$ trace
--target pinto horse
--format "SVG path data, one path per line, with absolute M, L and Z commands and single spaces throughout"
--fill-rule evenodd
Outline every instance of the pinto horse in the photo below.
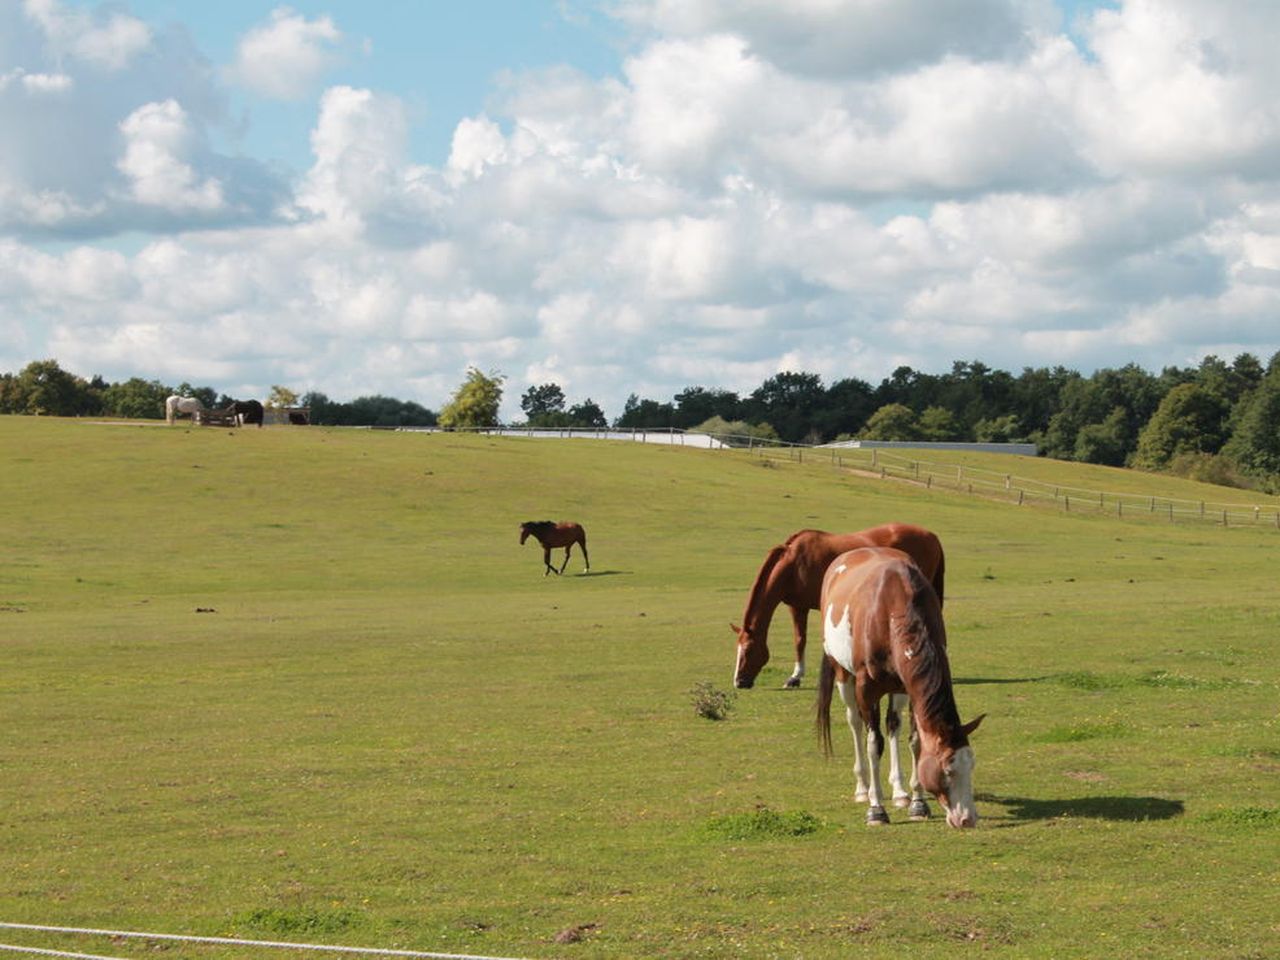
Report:
M 767 636 L 772 615 L 780 603 L 789 605 L 794 629 L 795 667 L 785 686 L 791 688 L 798 687 L 804 674 L 808 611 L 818 608 L 823 578 L 833 559 L 841 553 L 861 547 L 889 547 L 902 550 L 910 555 L 932 583 L 941 604 L 944 584 L 944 552 L 938 537 L 927 529 L 909 524 L 891 523 L 848 534 L 835 534 L 809 529 L 798 531 L 770 550 L 758 572 L 749 594 L 741 626 L 730 625 L 737 638 L 737 657 L 734 678 L 735 688 L 751 688 L 759 672 L 769 660 Z
M 179 395 L 171 395 L 165 400 L 166 422 L 171 425 L 175 422 L 176 417 L 180 415 L 189 415 L 193 417 L 205 409 L 201 401 L 195 397 L 183 397 Z
M 562 574 L 568 562 L 573 544 L 579 544 L 583 556 L 586 570 L 590 570 L 585 531 L 581 525 L 571 522 L 537 521 L 529 521 L 521 524 L 520 544 L 524 544 L 529 536 L 534 536 L 544 548 L 544 577 L 552 572 Z M 562 546 L 565 550 L 564 560 L 558 571 L 552 566 L 550 558 L 551 550 Z
M 825 754 L 831 755 L 830 712 L 833 686 L 839 689 L 855 744 L 855 800 L 868 800 L 868 825 L 887 823 L 879 780 L 879 764 L 883 743 L 879 727 L 879 702 L 884 695 L 905 694 L 910 698 L 915 728 L 912 738 L 911 819 L 925 819 L 929 814 L 923 790 L 932 793 L 945 810 L 947 823 L 953 827 L 973 827 L 977 820 L 972 781 L 974 758 L 968 739 L 985 715 L 962 725 L 953 693 L 941 607 L 936 591 L 911 556 L 900 550 L 874 547 L 852 550 L 837 557 L 826 573 L 821 592 L 824 655 L 818 688 L 816 723 Z

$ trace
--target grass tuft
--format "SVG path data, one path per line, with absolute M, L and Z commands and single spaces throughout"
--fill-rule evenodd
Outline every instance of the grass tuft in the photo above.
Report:
M 783 839 L 801 837 L 816 833 L 823 825 L 823 821 L 814 815 L 804 811 L 779 812 L 762 805 L 747 813 L 728 814 L 711 818 L 702 825 L 700 832 L 707 839 L 728 840 Z
M 348 909 L 306 909 L 286 910 L 275 908 L 260 908 L 235 917 L 236 925 L 280 935 L 295 935 L 302 934 L 321 935 L 336 934 L 364 924 L 364 916 L 356 911 Z
M 1197 818 L 1200 822 L 1231 826 L 1255 828 L 1260 827 L 1280 827 L 1280 808 L 1246 806 L 1244 807 L 1220 809 L 1206 813 Z
M 1100 739 L 1120 738 L 1126 734 L 1124 725 L 1116 721 L 1090 722 L 1052 728 L 1035 738 L 1039 743 L 1069 743 Z

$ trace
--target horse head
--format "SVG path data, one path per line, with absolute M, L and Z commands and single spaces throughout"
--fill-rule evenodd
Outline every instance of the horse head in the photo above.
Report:
M 930 738 L 924 738 L 916 772 L 921 785 L 938 800 L 945 810 L 948 825 L 955 828 L 975 827 L 978 817 L 974 802 L 972 777 L 974 765 L 974 754 L 967 737 L 979 726 L 985 714 L 960 727 L 960 736 L 956 743 L 930 742 Z
M 521 524 L 520 544 L 523 545 L 532 532 L 531 530 L 532 522 L 526 522 Z
M 748 627 L 740 627 L 731 623 L 730 626 L 737 639 L 736 650 L 736 662 L 734 676 L 734 687 L 741 689 L 747 689 L 752 687 L 758 674 L 767 663 L 769 659 L 766 634 L 762 631 L 758 633 Z

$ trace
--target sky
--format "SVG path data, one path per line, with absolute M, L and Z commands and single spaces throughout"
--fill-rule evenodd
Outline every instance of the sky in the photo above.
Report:
M 1151 371 L 1249 352 L 1266 362 L 1280 346 L 1280 3 L 1239 0 L 788 0 L 333 0 L 329 2 L 0 0 L 0 373 L 49 357 L 78 375 L 184 382 L 262 399 L 275 384 L 340 400 L 378 393 L 440 409 L 472 367 L 507 377 L 503 419 L 517 419 L 527 387 L 555 381 L 573 404 L 592 398 L 614 419 L 631 393 L 664 402 L 691 384 L 746 393 L 783 370 L 878 382 L 901 365 L 936 374 L 965 359 L 1012 371 L 1059 364 L 1085 373 L 1133 362 Z

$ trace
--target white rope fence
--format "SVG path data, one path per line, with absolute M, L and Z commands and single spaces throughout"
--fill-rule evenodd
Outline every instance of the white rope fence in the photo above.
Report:
M 111 930 L 0 922 L 0 928 L 39 932 L 207 944 L 245 946 L 355 954 L 370 956 L 421 958 L 428 960 L 520 960 L 518 958 L 361 947 L 284 942 L 231 938 Z M 85 960 L 123 960 L 121 958 L 4 944 L 0 944 L 0 951 L 6 951 Z

